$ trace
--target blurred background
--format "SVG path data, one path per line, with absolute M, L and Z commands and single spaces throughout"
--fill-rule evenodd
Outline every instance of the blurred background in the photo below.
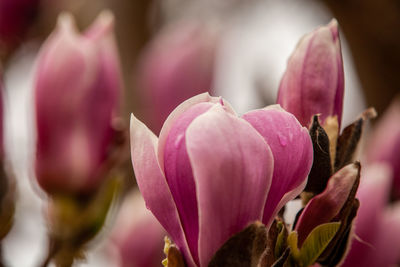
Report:
M 5 116 L 4 120 L 6 156 L 11 163 L 17 180 L 17 200 L 14 227 L 3 242 L 3 255 L 7 266 L 36 266 L 46 254 L 47 248 L 45 213 L 46 199 L 36 184 L 32 167 L 35 142 L 35 132 L 33 102 L 33 77 L 36 56 L 41 45 L 53 30 L 60 12 L 67 11 L 74 15 L 79 29 L 83 30 L 91 24 L 101 10 L 110 9 L 115 15 L 115 30 L 121 63 L 124 88 L 122 117 L 128 124 L 130 112 L 151 126 L 156 134 L 163 118 L 154 118 L 153 113 L 162 112 L 162 101 L 167 101 L 170 94 L 185 98 L 209 89 L 213 95 L 220 95 L 227 99 L 240 114 L 249 110 L 275 103 L 280 80 L 286 67 L 286 62 L 301 36 L 320 25 L 329 23 L 332 18 L 337 18 L 340 28 L 345 74 L 345 92 L 343 125 L 347 125 L 367 107 L 372 106 L 381 114 L 400 90 L 400 2 L 396 0 L 375 1 L 371 0 L 246 0 L 152 0 L 43 0 L 39 1 L 15 0 L 16 6 L 7 5 L 5 0 L 0 0 L 0 32 L 3 36 L 0 45 L 0 53 L 5 91 Z M 189 88 L 192 82 L 196 88 L 196 79 L 190 71 L 177 67 L 184 78 L 176 83 L 187 85 L 184 89 L 176 87 L 176 92 L 165 92 L 165 98 L 156 99 L 149 89 L 154 75 L 148 68 L 165 71 L 162 59 L 177 65 L 181 64 L 180 57 L 191 57 L 191 50 L 204 43 L 212 50 L 211 60 L 193 57 L 193 61 L 202 61 L 204 71 L 211 72 L 211 79 L 196 92 Z M 119 209 L 113 208 L 104 230 L 91 244 L 87 260 L 76 266 L 117 266 L 118 257 L 110 239 Z M 9 35 L 2 25 L 6 25 L 7 15 L 20 20 L 14 35 Z M 159 49 L 160 59 L 149 59 L 151 51 Z M 183 34 L 190 25 L 195 25 L 196 33 Z M 184 41 L 178 46 L 170 40 L 173 36 Z M 133 170 L 128 169 L 131 184 L 135 184 Z M 132 207 L 131 212 L 134 216 L 137 210 Z

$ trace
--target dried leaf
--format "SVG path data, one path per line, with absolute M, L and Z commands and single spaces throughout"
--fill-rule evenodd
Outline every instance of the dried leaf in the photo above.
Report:
M 357 120 L 345 128 L 342 132 L 338 139 L 336 151 L 335 166 L 335 171 L 340 169 L 351 162 L 362 134 L 363 126 L 365 121 L 372 118 L 376 117 L 376 112 L 373 108 L 369 108 L 363 112 Z
M 213 267 L 229 266 L 232 267 L 257 267 L 267 246 L 267 231 L 266 226 L 259 222 L 256 222 L 251 224 L 243 230 L 230 238 L 216 253 L 211 260 L 208 266 Z
M 332 171 L 330 155 L 330 145 L 329 138 L 322 126 L 320 125 L 317 114 L 313 117 L 313 121 L 309 131 L 312 141 L 313 145 L 314 159 L 312 167 L 308 178 L 308 182 L 305 189 L 306 192 L 311 192 L 315 194 L 318 194 L 322 192 L 326 186 L 328 179 L 332 175 Z
M 277 242 L 278 236 L 281 230 L 276 219 L 275 219 L 272 224 L 268 232 L 267 237 L 267 245 L 265 250 L 262 255 L 258 266 L 260 267 L 271 266 L 275 261 L 276 260 L 274 250 L 275 252 L 275 246 Z
M 330 144 L 330 148 L 331 166 L 334 167 L 336 155 L 337 141 L 338 141 L 339 129 L 338 117 L 336 115 L 334 116 L 328 116 L 325 120 L 323 127 L 325 130 L 329 138 Z
M 182 256 L 178 248 L 174 245 L 170 245 L 168 249 L 167 256 L 167 267 L 185 267 L 185 264 Z
M 286 248 L 284 252 L 282 254 L 271 266 L 272 267 L 283 267 L 288 258 L 290 254 L 290 248 Z

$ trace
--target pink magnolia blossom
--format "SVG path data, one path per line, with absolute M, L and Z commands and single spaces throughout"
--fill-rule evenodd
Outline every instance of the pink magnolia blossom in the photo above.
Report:
M 165 28 L 159 33 L 151 43 L 143 55 L 141 62 L 140 76 L 140 84 L 142 88 L 143 98 L 146 105 L 149 126 L 155 133 L 159 133 L 162 125 L 169 114 L 183 101 L 198 94 L 205 92 L 211 92 L 214 74 L 214 66 L 217 41 L 217 35 L 206 24 L 184 21 Z
M 111 238 L 116 249 L 118 260 L 118 266 L 123 267 L 159 267 L 165 256 L 163 252 L 165 231 L 153 215 L 146 209 L 144 201 L 139 191 L 135 190 L 126 197 L 120 210 L 112 232 Z
M 346 267 L 362 266 L 369 267 L 381 266 L 386 267 L 393 266 L 400 261 L 400 201 L 390 206 L 386 206 L 389 198 L 391 179 L 391 171 L 389 165 L 381 164 L 375 164 L 363 168 L 361 175 L 361 183 L 357 193 L 357 197 L 360 201 L 360 205 L 354 225 L 355 233 L 352 241 L 350 250 L 344 262 L 341 266 Z
M 76 31 L 72 18 L 68 15 L 64 14 L 60 16 L 57 27 L 41 48 L 37 64 L 35 88 L 37 135 L 37 156 L 35 165 L 37 179 L 41 187 L 49 193 L 82 193 L 96 189 L 104 177 L 100 173 L 102 165 L 106 158 L 115 133 L 112 127 L 113 116 L 118 107 L 120 88 L 120 73 L 118 55 L 113 34 L 113 18 L 110 13 L 106 12 L 101 14 L 91 27 L 81 35 Z
M 329 116 L 337 116 L 339 124 L 341 123 L 344 89 L 344 79 L 343 66 L 338 28 L 336 20 L 332 20 L 327 26 L 323 26 L 304 36 L 300 41 L 288 62 L 286 71 L 282 79 L 280 84 L 277 102 L 286 110 L 294 114 L 303 126 L 308 126 L 313 115 L 317 114 L 321 114 L 320 118 L 322 122 Z
M 307 130 L 290 114 L 279 108 L 268 108 L 247 113 L 243 118 L 237 117 L 230 105 L 220 98 L 212 97 L 205 93 L 191 98 L 179 105 L 170 115 L 164 124 L 158 139 L 144 124 L 132 116 L 131 123 L 131 147 L 132 161 L 139 188 L 145 200 L 146 204 L 167 231 L 182 252 L 189 267 L 207 265 L 214 254 L 231 236 L 241 230 L 250 223 L 260 219 L 268 225 L 279 208 L 304 188 L 312 160 L 312 144 Z M 302 167 L 294 163 L 296 159 L 294 155 L 303 157 Z M 275 180 L 279 180 L 282 188 L 277 189 Z M 277 191 L 270 191 L 270 186 Z M 264 217 L 264 209 L 268 215 Z
M 400 198 L 400 99 L 396 99 L 391 105 L 378 123 L 372 136 L 369 140 L 366 156 L 366 163 L 371 164 L 375 162 L 383 162 L 389 164 L 393 170 L 393 186 L 392 191 L 395 198 Z

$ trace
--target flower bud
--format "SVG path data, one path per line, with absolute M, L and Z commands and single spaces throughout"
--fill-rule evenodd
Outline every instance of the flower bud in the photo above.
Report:
M 357 196 L 360 201 L 360 207 L 356 217 L 354 227 L 355 231 L 352 235 L 351 248 L 345 260 L 341 266 L 345 267 L 360 266 L 372 267 L 377 266 L 394 266 L 400 261 L 400 241 L 399 237 L 400 231 L 400 202 L 397 202 L 392 205 L 387 205 L 390 196 L 391 174 L 391 169 L 389 165 L 380 163 L 367 166 L 363 169 L 361 181 Z
M 400 99 L 396 99 L 391 105 L 376 126 L 375 130 L 370 140 L 367 151 L 367 163 L 381 162 L 388 164 L 392 168 L 393 174 L 393 185 L 392 189 L 393 197 L 400 199 L 400 122 Z
M 37 156 L 35 165 L 37 179 L 41 187 L 49 193 L 86 193 L 96 189 L 105 177 L 102 173 L 102 166 L 107 158 L 115 132 L 112 126 L 113 116 L 118 107 L 120 88 L 120 73 L 118 56 L 113 34 L 113 18 L 110 13 L 106 12 L 101 14 L 89 29 L 83 34 L 78 34 L 74 27 L 72 19 L 69 15 L 64 14 L 60 16 L 56 30 L 50 36 L 41 49 L 37 64 L 35 87 L 37 133 Z
M 176 108 L 180 103 L 189 98 L 204 92 L 210 92 L 213 81 L 214 71 L 215 52 L 217 40 L 216 34 L 206 25 L 193 22 L 185 22 L 171 25 L 163 30 L 152 42 L 145 52 L 142 58 L 141 73 L 141 85 L 143 88 L 143 97 L 147 106 L 147 120 L 151 129 L 158 134 L 163 123 L 172 110 Z
M 118 266 L 123 267 L 156 267 L 161 266 L 161 262 L 165 257 L 163 251 L 164 243 L 165 231 L 150 211 L 146 209 L 144 201 L 139 191 L 135 190 L 126 197 L 119 212 L 111 237 L 118 256 Z
M 281 81 L 279 89 L 277 103 L 281 105 L 285 110 L 294 114 L 303 126 L 308 126 L 311 121 L 312 116 L 316 114 L 321 114 L 320 118 L 323 123 L 328 116 L 337 116 L 340 127 L 342 112 L 344 89 L 344 79 L 343 66 L 337 20 L 332 20 L 327 26 L 323 26 L 304 36 L 300 41 L 288 62 L 286 71 Z

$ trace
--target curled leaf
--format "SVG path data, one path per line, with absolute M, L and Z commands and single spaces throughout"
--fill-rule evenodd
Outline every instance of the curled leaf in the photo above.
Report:
M 331 161 L 330 152 L 330 143 L 329 138 L 323 127 L 320 125 L 319 120 L 317 115 L 313 116 L 313 121 L 309 131 L 312 141 L 313 147 L 314 159 L 312 167 L 310 173 L 308 177 L 308 182 L 305 189 L 306 192 L 311 192 L 315 194 L 319 194 L 324 190 L 329 179 L 332 173 Z
M 336 155 L 334 167 L 335 171 L 339 170 L 346 165 L 350 163 L 356 150 L 358 144 L 362 133 L 364 122 L 369 119 L 376 117 L 376 112 L 374 108 L 369 108 L 363 112 L 357 120 L 345 128 L 342 133 L 337 140 Z

